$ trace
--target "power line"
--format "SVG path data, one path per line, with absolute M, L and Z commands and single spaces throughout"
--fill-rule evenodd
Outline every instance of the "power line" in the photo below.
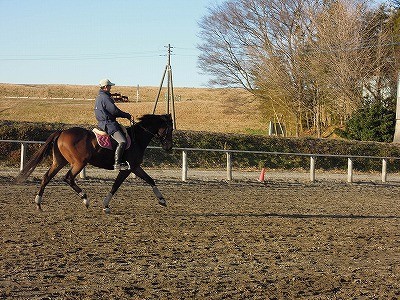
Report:
M 100 60 L 121 59 L 126 59 L 152 57 L 157 57 L 158 55 L 151 55 L 146 56 L 145 55 L 141 56 L 125 56 L 105 57 L 84 57 L 86 58 L 80 57 L 65 57 L 53 58 L 49 57 L 33 58 L 0 58 L 0 61 L 66 61 L 93 60 Z
M 158 50 L 156 51 L 130 52 L 120 53 L 89 54 L 80 54 L 72 55 L 54 54 L 24 55 L 12 55 L 8 56 L 4 55 L 0 55 L 0 61 L 56 61 L 89 60 L 98 60 L 123 59 L 146 58 L 152 58 L 162 56 L 166 56 Z M 189 54 L 175 53 L 170 55 L 181 56 L 198 56 L 195 54 Z M 180 49 L 185 49 L 183 48 L 177 48 Z

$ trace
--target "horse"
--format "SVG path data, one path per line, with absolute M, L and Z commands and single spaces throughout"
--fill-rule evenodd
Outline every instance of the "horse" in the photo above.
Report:
M 75 182 L 75 178 L 87 164 L 89 164 L 102 169 L 113 170 L 114 160 L 114 150 L 104 148 L 100 146 L 93 131 L 88 130 L 80 127 L 73 127 L 68 129 L 54 132 L 50 135 L 42 146 L 34 153 L 32 157 L 19 173 L 15 179 L 18 184 L 25 181 L 34 170 L 39 163 L 43 161 L 45 157 L 52 155 L 52 164 L 42 178 L 41 184 L 35 199 L 37 209 L 41 211 L 44 189 L 53 177 L 65 166 L 69 163 L 70 167 L 63 180 L 80 196 L 87 209 L 89 206 L 89 201 L 87 195 Z M 130 170 L 120 170 L 109 192 L 103 200 L 103 209 L 105 213 L 110 213 L 109 204 L 113 196 L 124 181 L 132 172 L 151 186 L 155 195 L 158 199 L 158 203 L 163 206 L 167 205 L 166 201 L 156 185 L 154 180 L 140 166 L 143 161 L 145 150 L 153 138 L 157 137 L 165 151 L 171 151 L 173 144 L 172 140 L 173 124 L 171 114 L 158 115 L 152 114 L 146 114 L 139 118 L 139 122 L 133 123 L 130 127 L 126 127 L 127 134 L 132 138 L 132 145 L 125 150 L 123 157 L 130 165 Z

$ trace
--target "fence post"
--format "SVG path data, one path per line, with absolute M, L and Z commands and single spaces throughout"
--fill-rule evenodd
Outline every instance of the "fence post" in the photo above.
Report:
M 182 181 L 186 181 L 187 179 L 187 152 L 188 151 L 184 150 L 182 152 Z
M 313 182 L 315 181 L 315 160 L 316 160 L 315 156 L 311 156 L 310 159 L 310 181 Z
M 81 170 L 80 174 L 80 178 L 82 179 L 86 179 L 86 167 L 85 167 Z
M 21 143 L 21 151 L 20 166 L 20 170 L 21 172 L 25 164 L 26 159 L 27 147 L 27 143 Z
M 382 159 L 382 181 L 384 184 L 387 180 L 387 159 L 383 158 L 385 159 Z
M 232 169 L 231 158 L 231 154 L 230 152 L 226 152 L 227 166 L 227 180 L 230 181 L 232 180 Z
M 353 181 L 353 158 L 348 158 L 348 167 L 347 182 L 352 183 Z

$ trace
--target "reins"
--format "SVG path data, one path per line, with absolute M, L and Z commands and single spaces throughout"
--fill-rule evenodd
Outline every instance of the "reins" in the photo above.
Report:
M 166 137 L 167 129 L 168 131 L 169 127 L 166 127 L 166 128 L 163 135 L 160 135 L 158 132 L 156 133 L 151 132 L 151 131 L 144 127 L 139 124 L 141 123 L 136 123 L 133 121 L 131 121 L 132 126 L 133 130 L 132 128 L 133 133 L 132 134 L 134 138 L 134 125 L 136 125 L 142 129 L 146 132 L 150 134 L 154 137 L 156 137 L 163 141 L 162 139 Z

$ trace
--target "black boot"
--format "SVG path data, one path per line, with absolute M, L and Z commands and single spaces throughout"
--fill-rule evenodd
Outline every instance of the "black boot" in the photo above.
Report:
M 126 162 L 121 162 L 122 158 L 125 148 L 126 143 L 120 143 L 117 147 L 115 153 L 115 159 L 114 170 L 129 170 L 130 168 L 129 164 Z

